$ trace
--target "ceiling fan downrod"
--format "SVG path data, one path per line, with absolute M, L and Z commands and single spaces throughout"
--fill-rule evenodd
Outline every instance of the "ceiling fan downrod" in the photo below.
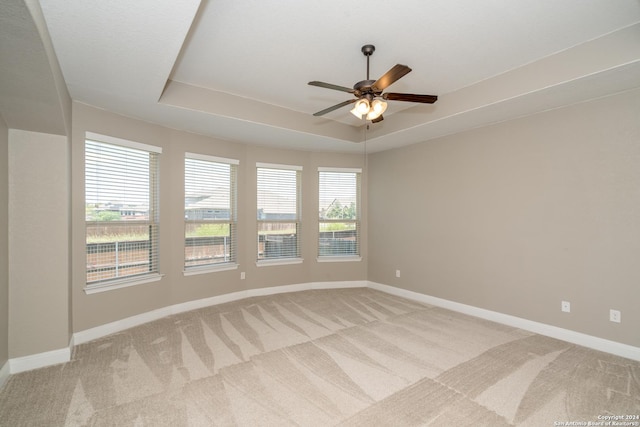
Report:
M 367 60 L 367 65 L 366 80 L 370 80 L 370 75 L 369 58 L 373 53 L 375 50 L 375 46 L 373 45 L 364 45 L 361 49 L 362 53 L 366 56 Z

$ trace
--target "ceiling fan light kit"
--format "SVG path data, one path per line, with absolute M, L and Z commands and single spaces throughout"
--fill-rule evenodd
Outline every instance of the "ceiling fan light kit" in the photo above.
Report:
M 361 119 L 370 120 L 373 124 L 383 120 L 383 114 L 387 108 L 387 100 L 432 104 L 437 101 L 437 96 L 433 95 L 426 95 L 399 93 L 382 93 L 386 88 L 413 70 L 406 65 L 398 64 L 393 67 L 377 80 L 370 80 L 369 75 L 369 58 L 375 50 L 375 46 L 371 45 L 366 45 L 361 48 L 362 53 L 367 57 L 367 76 L 366 80 L 358 82 L 350 89 L 346 87 L 318 81 L 312 81 L 307 84 L 311 85 L 336 90 L 353 94 L 357 99 L 345 101 L 320 111 L 313 114 L 315 116 L 321 116 L 344 106 L 355 103 L 354 107 L 349 111 L 355 116 Z
M 380 99 L 373 99 L 371 102 L 368 97 L 366 97 L 356 101 L 354 108 L 350 112 L 359 119 L 366 118 L 366 120 L 372 121 L 379 118 L 387 109 L 387 103 Z
M 351 111 L 352 114 L 358 118 L 362 120 L 362 116 L 367 115 L 370 111 L 371 107 L 369 101 L 366 99 L 361 99 L 357 101 L 356 102 L 354 107 Z

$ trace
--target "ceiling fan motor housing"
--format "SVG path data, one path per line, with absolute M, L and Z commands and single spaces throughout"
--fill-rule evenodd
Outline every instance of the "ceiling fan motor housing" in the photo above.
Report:
M 364 80 L 359 82 L 354 85 L 354 95 L 359 98 L 363 97 L 363 96 L 367 97 L 371 97 L 371 99 L 376 96 L 381 95 L 382 91 L 375 93 L 372 87 L 376 80 Z

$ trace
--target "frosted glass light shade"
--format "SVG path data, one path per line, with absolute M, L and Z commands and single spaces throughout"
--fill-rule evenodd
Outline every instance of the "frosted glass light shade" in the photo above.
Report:
M 376 99 L 371 103 L 371 107 L 369 112 L 366 117 L 367 120 L 373 120 L 377 118 L 385 112 L 387 108 L 387 103 L 381 100 L 377 99 Z

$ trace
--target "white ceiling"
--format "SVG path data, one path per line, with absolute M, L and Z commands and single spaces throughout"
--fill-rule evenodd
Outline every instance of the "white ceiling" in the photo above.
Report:
M 439 95 L 436 105 L 422 105 L 390 101 L 383 123 L 372 124 L 366 134 L 368 150 L 377 151 L 405 145 L 536 112 L 640 87 L 640 0 L 407 0 L 392 2 L 380 0 L 271 1 L 259 0 L 40 0 L 40 4 L 67 87 L 72 99 L 122 114 L 223 139 L 288 148 L 310 150 L 359 151 L 365 134 L 364 122 L 354 119 L 346 106 L 317 119 L 311 114 L 352 97 L 347 93 L 309 86 L 307 82 L 317 80 L 349 87 L 366 77 L 366 59 L 359 50 L 364 43 L 377 46 L 371 60 L 371 78 L 376 79 L 398 62 L 414 69 L 387 90 Z

